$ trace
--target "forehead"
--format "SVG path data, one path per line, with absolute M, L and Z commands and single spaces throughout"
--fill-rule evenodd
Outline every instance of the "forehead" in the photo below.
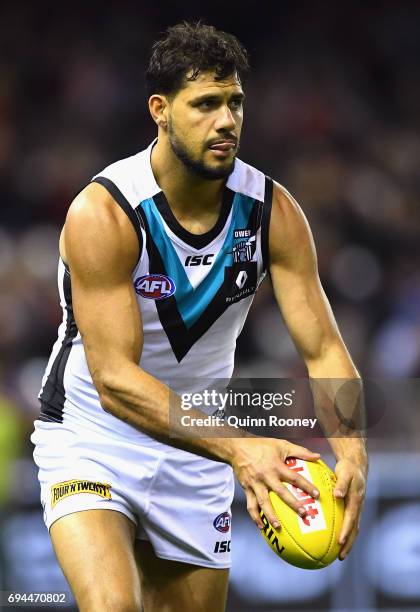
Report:
M 204 95 L 229 95 L 233 93 L 242 93 L 242 87 L 237 72 L 221 80 L 216 78 L 217 76 L 215 72 L 200 72 L 196 78 L 190 81 L 185 78 L 183 88 L 178 92 L 177 96 L 188 98 Z M 189 71 L 186 76 L 189 77 L 193 71 Z

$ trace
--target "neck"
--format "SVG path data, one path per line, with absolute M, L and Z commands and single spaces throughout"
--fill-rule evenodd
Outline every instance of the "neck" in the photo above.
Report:
M 226 181 L 225 179 L 215 180 L 206 180 L 189 171 L 174 153 L 167 139 L 159 135 L 158 141 L 153 148 L 151 156 L 151 166 L 157 183 L 164 193 L 171 207 L 183 212 L 204 210 L 208 212 L 215 210 L 220 206 L 221 198 Z

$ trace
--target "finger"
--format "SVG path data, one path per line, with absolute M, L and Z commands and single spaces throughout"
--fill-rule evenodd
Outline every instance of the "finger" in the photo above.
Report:
M 264 525 L 260 515 L 260 509 L 257 502 L 255 495 L 250 489 L 245 490 L 247 502 L 247 509 L 252 519 L 260 530 L 264 528 Z
M 346 505 L 344 514 L 343 523 L 338 542 L 342 545 L 344 545 L 353 529 L 359 516 L 361 509 L 361 504 L 355 495 L 350 493 L 346 500 Z
M 359 518 L 356 525 L 355 525 L 346 542 L 342 547 L 340 550 L 339 555 L 339 560 L 344 560 L 347 556 L 351 550 L 358 534 L 359 532 L 360 518 Z
M 289 448 L 288 457 L 294 457 L 302 459 L 312 461 L 317 461 L 320 457 L 320 453 L 310 451 L 310 450 L 300 445 L 290 444 Z
M 301 501 L 294 496 L 287 488 L 283 483 L 279 485 L 276 481 L 272 481 L 268 479 L 266 481 L 269 489 L 273 491 L 292 509 L 298 513 L 302 517 L 306 515 L 306 510 Z
M 288 483 L 292 484 L 295 489 L 300 489 L 308 494 L 312 497 L 315 498 L 319 497 L 319 492 L 312 483 L 302 476 L 297 472 L 291 469 L 284 465 L 279 469 L 280 475 L 281 480 Z M 299 491 L 296 491 L 296 492 L 299 497 Z
M 365 493 L 365 489 L 356 490 L 352 485 L 345 501 L 345 510 L 342 529 L 338 540 L 340 544 L 344 545 L 349 538 L 355 525 L 360 523 L 360 517 L 364 502 Z
M 279 529 L 280 527 L 280 522 L 271 503 L 268 493 L 268 490 L 260 485 L 254 486 L 254 491 L 257 503 L 259 507 L 263 512 L 268 520 L 274 528 Z

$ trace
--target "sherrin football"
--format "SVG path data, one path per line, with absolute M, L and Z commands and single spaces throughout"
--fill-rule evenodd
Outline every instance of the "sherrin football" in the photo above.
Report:
M 290 469 L 294 470 L 311 482 L 320 494 L 317 500 L 308 494 L 288 483 L 284 483 L 294 496 L 301 501 L 302 505 L 306 508 L 307 514 L 302 518 L 291 508 L 273 491 L 269 492 L 270 500 L 280 523 L 280 528 L 276 529 L 271 525 L 262 511 L 261 513 L 264 528 L 261 532 L 264 538 L 270 547 L 280 558 L 297 567 L 307 569 L 320 569 L 329 565 L 337 558 L 340 548 L 338 540 L 343 521 L 344 511 L 344 499 L 335 498 L 333 494 L 336 478 L 334 472 L 321 460 L 314 462 L 293 458 L 288 458 L 285 463 Z

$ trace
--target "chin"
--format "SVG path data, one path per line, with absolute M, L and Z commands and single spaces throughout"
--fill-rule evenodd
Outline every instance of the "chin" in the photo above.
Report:
M 203 166 L 197 173 L 201 175 L 203 178 L 207 178 L 209 180 L 218 180 L 226 178 L 232 173 L 235 165 L 235 160 L 226 164 L 220 164 L 216 166 Z

